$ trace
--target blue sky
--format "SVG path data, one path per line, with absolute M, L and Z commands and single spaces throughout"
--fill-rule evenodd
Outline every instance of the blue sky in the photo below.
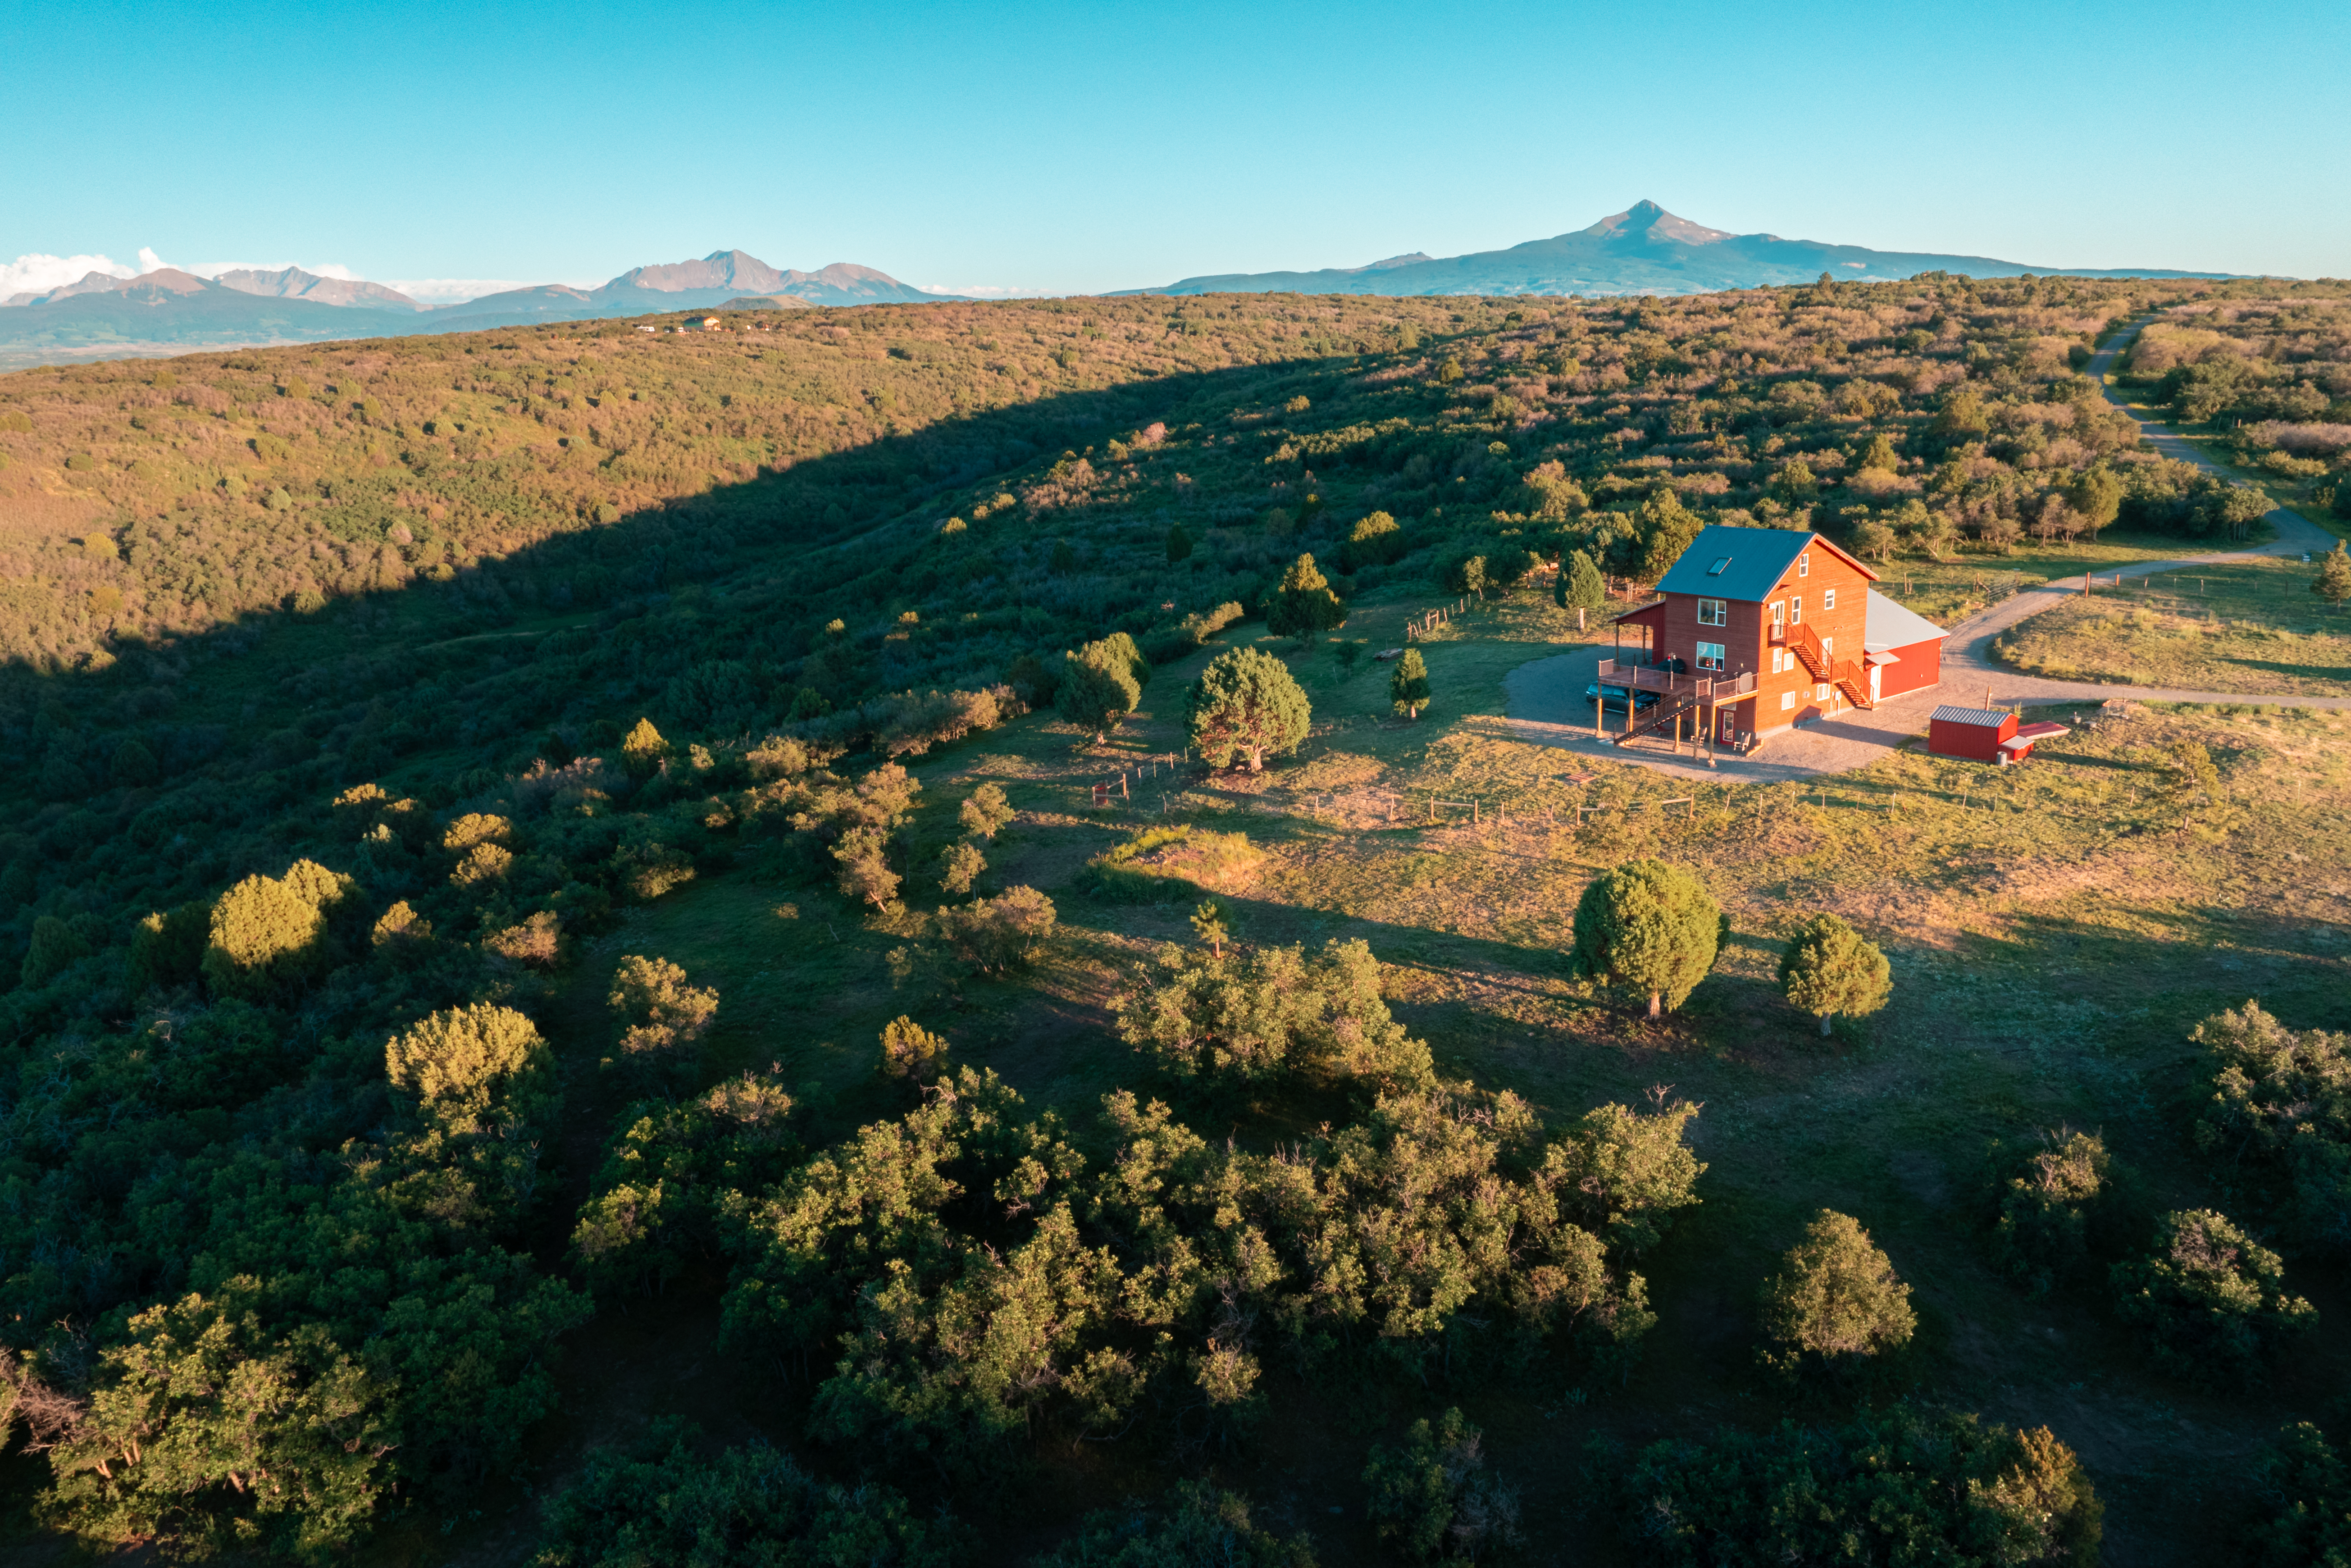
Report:
M 2351 276 L 2351 118 L 2342 109 L 2351 7 L 2338 5 L 173 5 L 23 0 L 0 11 L 0 57 L 12 62 L 0 166 L 0 269 L 19 256 L 329 266 L 378 280 L 601 281 L 629 267 L 739 246 L 780 267 L 859 261 L 925 287 L 1061 292 L 1145 286 L 1196 273 L 1357 264 L 1414 249 L 1454 255 L 1575 229 L 1645 196 L 1715 228 L 2046 264 Z

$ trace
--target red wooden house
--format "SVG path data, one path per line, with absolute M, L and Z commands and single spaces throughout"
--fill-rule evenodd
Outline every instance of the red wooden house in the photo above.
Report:
M 1713 526 L 1703 529 L 1656 585 L 1660 601 L 1616 617 L 1618 628 L 1642 631 L 1646 667 L 1666 666 L 1667 674 L 1646 677 L 1620 660 L 1603 666 L 1602 682 L 1657 688 L 1670 707 L 1697 708 L 1707 737 L 1721 743 L 1764 737 L 1802 722 L 1938 684 L 1941 631 L 1871 589 L 1878 575 L 1831 542 L 1808 531 Z M 1676 679 L 1691 689 L 1681 697 Z

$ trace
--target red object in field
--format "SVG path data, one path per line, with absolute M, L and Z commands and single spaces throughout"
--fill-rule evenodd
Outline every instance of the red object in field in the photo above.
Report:
M 2020 761 L 2030 755 L 2035 743 L 2068 732 L 2070 727 L 2053 722 L 2043 721 L 2019 727 L 2010 737 L 2001 743 L 2000 749 L 2005 760 L 2011 763 Z
M 2014 737 L 2019 725 L 2015 714 L 2005 711 L 1945 706 L 1937 707 L 1930 716 L 1928 750 L 1935 755 L 1996 763 L 2003 762 L 2002 745 Z

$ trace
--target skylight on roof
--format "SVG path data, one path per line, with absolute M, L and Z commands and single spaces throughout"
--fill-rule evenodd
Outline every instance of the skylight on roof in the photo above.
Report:
M 1717 560 L 1708 570 L 1707 575 L 1717 576 L 1723 574 L 1731 563 L 1731 558 L 1727 556 Z

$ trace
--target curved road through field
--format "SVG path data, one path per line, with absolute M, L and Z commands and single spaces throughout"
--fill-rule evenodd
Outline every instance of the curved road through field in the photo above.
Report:
M 2084 579 L 2077 575 L 2018 593 L 1949 630 L 1939 688 L 1886 700 L 1873 710 L 1852 710 L 1771 738 L 1752 758 L 1722 757 L 1716 767 L 1650 747 L 1621 748 L 1593 736 L 1591 709 L 1583 694 L 1606 648 L 1592 648 L 1531 662 L 1505 676 L 1506 712 L 1515 738 L 1681 774 L 1730 782 L 1764 782 L 1838 773 L 1862 767 L 1907 737 L 1922 733 L 1931 708 L 1946 702 L 1993 706 L 2099 701 L 2119 696 L 2158 701 L 2351 709 L 2351 697 L 2273 696 L 2049 679 L 2020 674 L 1991 662 L 1989 644 L 2001 631 L 2082 592 Z M 2266 516 L 2277 538 L 2259 548 L 2100 570 L 2099 580 L 2152 576 L 2260 556 L 2317 554 L 2332 549 L 2335 538 L 2287 508 L 2275 508 Z M 2121 332 L 2085 369 L 2116 407 L 2129 410 L 2103 379 L 2137 335 L 2143 321 Z M 2223 473 L 2179 436 L 2140 420 L 2142 434 L 2154 450 L 2218 475 Z

